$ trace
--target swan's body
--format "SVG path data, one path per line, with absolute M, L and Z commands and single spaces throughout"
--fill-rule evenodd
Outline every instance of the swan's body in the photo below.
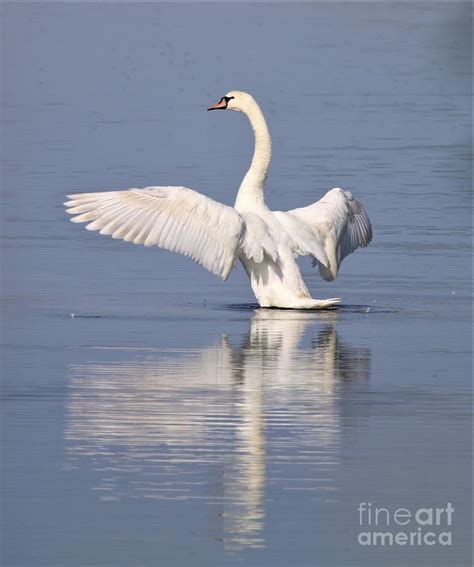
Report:
M 79 215 L 70 220 L 74 222 L 90 222 L 85 228 L 120 239 L 148 246 L 157 246 L 186 255 L 207 269 L 225 280 L 239 258 L 250 279 L 252 289 L 261 307 L 318 309 L 330 307 L 341 300 L 337 299 L 318 300 L 311 298 L 294 257 L 301 255 L 313 256 L 313 264 L 318 266 L 322 277 L 330 282 L 335 278 L 343 258 L 359 247 L 366 247 L 372 237 L 372 229 L 367 215 L 361 204 L 349 193 L 337 188 L 330 191 L 319 201 L 309 206 L 285 212 L 269 210 L 264 201 L 264 187 L 271 156 L 271 140 L 264 117 L 255 100 L 247 93 L 231 91 L 210 109 L 229 109 L 246 113 L 255 134 L 255 149 L 251 165 L 240 186 L 234 208 L 227 206 L 185 187 L 152 187 L 124 191 L 70 195 L 67 213 Z

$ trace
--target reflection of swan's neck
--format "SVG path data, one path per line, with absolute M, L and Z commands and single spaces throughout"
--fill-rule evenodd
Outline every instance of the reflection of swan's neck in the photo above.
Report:
M 254 205 L 264 204 L 264 197 L 263 190 L 271 158 L 271 140 L 267 125 L 263 114 L 258 105 L 254 102 L 245 112 L 248 117 L 255 136 L 255 148 L 252 160 L 251 165 L 242 182 L 239 190 L 235 204 L 236 208 L 253 208 Z

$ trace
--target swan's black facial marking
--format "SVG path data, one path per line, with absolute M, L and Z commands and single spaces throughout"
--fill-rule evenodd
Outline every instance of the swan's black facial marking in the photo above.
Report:
M 219 102 L 220 108 L 221 109 L 227 109 L 227 108 L 229 101 L 235 98 L 234 96 L 225 96 L 221 98 Z

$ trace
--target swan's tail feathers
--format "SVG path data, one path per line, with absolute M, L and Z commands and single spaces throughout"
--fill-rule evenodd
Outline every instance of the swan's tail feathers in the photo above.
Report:
M 358 248 L 364 248 L 369 244 L 373 237 L 372 227 L 368 216 L 362 204 L 352 196 L 350 192 L 337 188 L 331 190 L 319 201 L 307 207 L 296 209 L 288 212 L 308 224 L 313 229 L 316 239 L 322 244 L 328 260 L 327 266 L 323 264 L 318 257 L 313 257 L 313 266 L 318 265 L 321 276 L 328 281 L 332 281 L 337 275 L 343 259 Z
M 336 307 L 336 306 L 342 302 L 341 298 L 328 298 L 330 299 L 320 300 L 313 300 L 316 302 L 314 307 L 312 308 L 315 309 L 332 309 Z
M 294 308 L 299 309 L 319 310 L 328 309 L 334 309 L 341 302 L 341 298 L 316 299 L 312 298 L 307 299 L 303 300 L 298 304 L 296 304 Z

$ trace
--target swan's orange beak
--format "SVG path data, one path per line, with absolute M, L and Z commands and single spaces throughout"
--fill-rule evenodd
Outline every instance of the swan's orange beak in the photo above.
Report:
M 219 102 L 211 106 L 207 109 L 208 111 L 218 109 L 226 109 L 228 104 L 225 98 L 223 97 Z

